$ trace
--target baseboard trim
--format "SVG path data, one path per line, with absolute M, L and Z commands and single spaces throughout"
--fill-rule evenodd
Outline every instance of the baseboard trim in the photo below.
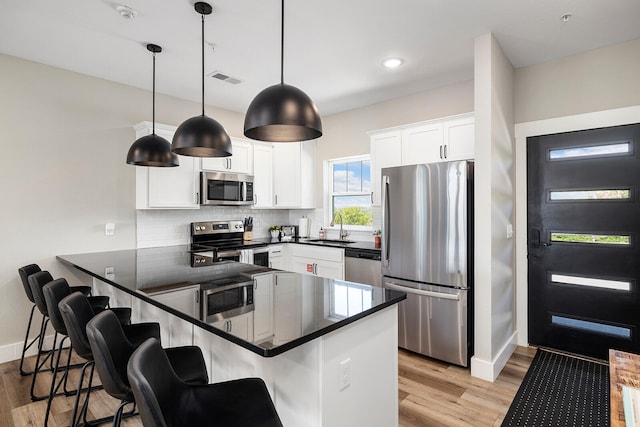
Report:
M 492 361 L 488 361 L 477 358 L 475 356 L 471 358 L 471 376 L 482 379 L 493 383 L 508 361 L 517 346 L 517 332 L 514 332 Z
M 24 343 L 22 340 L 21 342 L 9 344 L 0 347 L 0 363 L 8 362 L 20 359 L 22 350 Z M 45 337 L 45 341 L 44 346 L 45 349 L 51 349 L 53 344 L 54 333 Z M 27 351 L 26 355 L 31 356 L 36 355 L 37 347 L 36 348 L 37 342 Z

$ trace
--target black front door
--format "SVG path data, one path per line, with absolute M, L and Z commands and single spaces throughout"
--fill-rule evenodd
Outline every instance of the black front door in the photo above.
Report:
M 640 353 L 640 293 L 638 289 L 640 268 L 640 124 L 527 138 L 528 166 L 528 313 L 529 342 L 534 345 L 548 347 L 607 360 L 609 347 Z

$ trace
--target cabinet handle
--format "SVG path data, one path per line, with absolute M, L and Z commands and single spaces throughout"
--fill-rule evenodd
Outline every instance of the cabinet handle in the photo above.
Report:
M 372 205 L 373 203 L 373 190 L 370 194 L 370 199 Z
M 228 324 L 229 325 L 228 332 L 230 332 L 231 334 L 232 330 L 232 323 L 229 319 Z
M 258 205 L 257 204 L 258 195 L 256 194 L 253 195 L 254 199 L 254 205 Z
M 199 291 L 195 291 L 195 303 L 198 305 L 200 302 L 200 293 Z
M 275 194 L 274 197 L 275 203 L 273 204 L 277 206 L 278 202 L 277 204 L 277 194 Z
M 439 149 L 440 153 L 439 156 L 442 160 L 443 158 L 443 146 L 441 145 L 440 144 Z
M 447 156 L 447 145 L 444 145 L 444 157 L 446 160 Z
M 257 290 L 257 279 L 254 279 L 254 289 Z
M 195 203 L 198 204 L 199 204 L 199 192 L 196 192 L 195 195 Z

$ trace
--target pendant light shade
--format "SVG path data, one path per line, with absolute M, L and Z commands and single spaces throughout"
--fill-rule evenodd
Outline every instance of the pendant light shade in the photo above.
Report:
M 215 120 L 205 115 L 204 106 L 204 16 L 212 13 L 212 8 L 209 4 L 202 2 L 196 2 L 194 6 L 196 12 L 202 15 L 202 114 L 186 120 L 177 128 L 172 141 L 171 148 L 173 152 L 181 155 L 199 157 L 227 157 L 232 155 L 232 147 L 231 140 L 229 136 L 222 125 Z
M 281 82 L 265 89 L 257 95 L 251 103 L 246 113 L 244 127 L 244 135 L 249 138 L 257 140 L 276 142 L 289 142 L 304 141 L 319 138 L 322 134 L 322 126 L 320 116 L 315 105 L 309 96 L 301 90 L 293 86 L 284 83 L 284 0 L 281 0 Z
M 171 144 L 165 139 L 155 134 L 155 54 L 163 51 L 160 46 L 153 44 L 148 44 L 146 49 L 153 53 L 153 75 L 152 118 L 152 134 L 144 136 L 136 140 L 131 146 L 128 152 L 126 162 L 138 166 L 167 167 L 172 167 L 179 166 L 179 161 L 177 155 L 171 152 Z

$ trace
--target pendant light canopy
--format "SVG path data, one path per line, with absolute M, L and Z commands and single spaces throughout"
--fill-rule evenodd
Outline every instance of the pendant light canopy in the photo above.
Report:
M 131 146 L 128 152 L 126 162 L 138 166 L 169 167 L 174 167 L 179 165 L 178 156 L 171 151 L 171 144 L 165 139 L 155 134 L 155 57 L 156 53 L 160 53 L 163 49 L 159 46 L 154 44 L 147 44 L 147 50 L 153 53 L 153 75 L 152 118 L 152 134 L 137 139 Z
M 281 0 L 281 83 L 269 87 L 260 92 L 252 101 L 246 113 L 244 127 L 244 135 L 249 138 L 257 140 L 276 142 L 292 142 L 310 140 L 322 136 L 322 128 L 321 119 L 316 107 L 311 98 L 298 88 L 284 83 L 284 0 Z
M 227 157 L 232 155 L 232 148 L 231 139 L 221 124 L 215 120 L 206 116 L 204 109 L 204 80 L 205 76 L 204 67 L 204 16 L 212 13 L 212 8 L 208 3 L 202 2 L 196 2 L 194 6 L 197 13 L 201 14 L 202 18 L 202 114 L 186 120 L 178 127 L 174 135 L 171 146 L 171 150 L 175 153 L 182 155 L 198 157 Z

